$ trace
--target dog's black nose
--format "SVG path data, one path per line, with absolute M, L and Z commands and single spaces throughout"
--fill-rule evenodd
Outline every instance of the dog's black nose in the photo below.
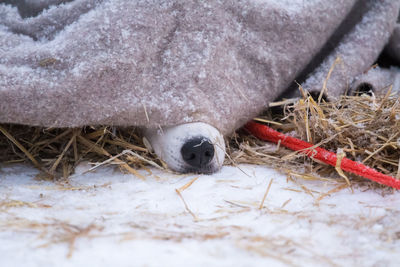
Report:
M 211 161 L 213 159 L 215 150 L 213 144 L 211 144 L 209 140 L 204 138 L 198 138 L 191 139 L 184 144 L 181 149 L 181 153 L 183 158 L 185 162 L 191 166 L 195 170 L 200 170 L 207 166 Z

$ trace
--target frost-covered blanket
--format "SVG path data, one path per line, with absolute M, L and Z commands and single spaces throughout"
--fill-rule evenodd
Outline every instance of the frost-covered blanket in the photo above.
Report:
M 232 131 L 254 116 L 288 88 L 296 78 L 306 89 L 320 91 L 331 67 L 337 58 L 341 59 L 331 74 L 327 84 L 327 95 L 334 97 L 344 92 L 355 78 L 370 67 L 387 43 L 395 26 L 400 4 L 400 0 L 340 0 L 334 1 L 318 0 L 306 1 L 302 0 L 192 1 L 167 0 L 163 1 L 83 0 L 63 0 L 19 1 L 5 0 L 0 6 L 0 123 L 16 123 L 46 126 L 69 127 L 100 124 L 149 126 L 170 125 L 201 120 L 213 125 L 223 133 Z M 393 54 L 398 52 L 395 41 L 390 48 Z M 398 39 L 396 30 L 394 41 Z

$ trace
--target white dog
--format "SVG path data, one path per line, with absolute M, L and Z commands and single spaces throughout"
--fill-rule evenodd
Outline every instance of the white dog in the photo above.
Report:
M 149 141 L 154 151 L 172 170 L 184 173 L 188 172 L 205 173 L 212 173 L 218 171 L 221 167 L 223 163 L 225 155 L 225 145 L 223 136 L 217 129 L 210 125 L 205 123 L 188 123 L 176 126 L 154 129 L 147 129 L 145 132 L 146 137 Z

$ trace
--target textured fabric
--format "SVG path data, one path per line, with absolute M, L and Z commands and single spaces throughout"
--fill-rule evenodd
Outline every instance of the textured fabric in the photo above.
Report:
M 398 15 L 400 0 L 332 0 L 273 0 L 221 1 L 167 0 L 163 1 L 81 0 L 67 1 L 53 0 L 29 1 L 17 1 L 20 7 L 0 3 L 0 122 L 56 127 L 73 127 L 85 125 L 164 126 L 196 121 L 207 122 L 227 134 L 242 125 L 285 91 L 295 79 L 303 83 L 306 89 L 319 91 L 336 57 L 342 60 L 333 71 L 327 85 L 327 95 L 334 97 L 345 91 L 355 76 L 359 75 L 375 61 L 392 33 Z
M 382 68 L 376 67 L 378 68 L 372 68 L 366 72 L 356 77 L 355 78 L 350 88 L 350 93 L 360 91 L 364 91 L 361 89 L 367 89 L 372 91 L 376 93 L 380 93 L 382 94 L 386 93 L 390 89 L 392 93 L 396 92 L 400 92 L 400 69 L 396 67 L 392 67 L 388 69 Z
M 388 44 L 386 49 L 389 55 L 396 59 L 398 63 L 399 62 L 400 64 L 400 24 L 398 23 L 397 23 Z

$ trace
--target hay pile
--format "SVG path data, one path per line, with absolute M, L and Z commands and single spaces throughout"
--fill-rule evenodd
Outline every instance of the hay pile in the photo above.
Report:
M 361 162 L 386 174 L 399 177 L 400 141 L 400 110 L 399 97 L 389 91 L 385 96 L 366 95 L 354 96 L 342 96 L 338 101 L 326 102 L 318 96 L 314 99 L 311 95 L 303 92 L 303 98 L 296 100 L 288 100 L 271 104 L 271 108 L 255 120 L 267 122 L 274 128 L 285 133 L 320 146 L 331 151 L 343 153 L 349 158 Z M 136 170 L 150 165 L 160 168 L 166 168 L 165 164 L 148 151 L 138 131 L 132 128 L 90 127 L 79 129 L 44 129 L 33 127 L 14 125 L 0 125 L 0 162 L 6 163 L 30 161 L 41 170 L 44 178 L 66 178 L 73 173 L 75 166 L 82 161 L 89 161 L 95 164 L 118 164 L 121 169 L 139 176 Z M 298 153 L 258 140 L 241 129 L 227 140 L 227 154 L 226 164 L 250 163 L 271 166 L 294 176 L 308 179 L 318 177 L 338 177 L 335 168 L 311 160 Z M 354 181 L 366 183 L 364 179 L 349 176 Z M 276 112 L 276 106 L 281 107 L 280 112 Z
M 150 165 L 160 168 L 166 168 L 165 164 L 160 161 L 152 154 L 148 150 L 143 143 L 142 139 L 136 129 L 130 128 L 98 127 L 88 127 L 77 129 L 46 129 L 42 128 L 7 124 L 9 125 L 0 125 L 0 156 L 0 163 L 7 163 L 30 162 L 41 171 L 40 178 L 46 179 L 65 178 L 69 177 L 74 171 L 75 167 L 82 161 L 88 161 L 93 163 L 94 167 L 106 164 L 117 164 L 122 170 L 136 175 L 140 178 L 144 178 L 135 170 L 138 168 L 146 168 L 145 165 Z
M 386 95 L 378 96 L 365 94 L 354 96 L 343 96 L 336 101 L 326 102 L 318 96 L 313 96 L 303 92 L 303 98 L 292 102 L 290 100 L 274 103 L 270 106 L 283 106 L 283 114 L 271 113 L 271 109 L 255 120 L 269 122 L 271 127 L 277 130 L 317 145 L 328 150 L 342 154 L 348 158 L 360 162 L 381 172 L 388 175 L 399 177 L 400 141 L 400 109 L 399 96 L 390 92 L 389 90 Z M 335 168 L 309 159 L 303 155 L 286 149 L 269 145 L 253 138 L 244 137 L 238 134 L 233 144 L 237 149 L 232 152 L 232 157 L 236 162 L 243 163 L 269 164 L 292 176 L 308 179 L 315 179 L 339 176 Z M 351 180 L 372 186 L 378 185 L 362 178 L 347 174 Z

